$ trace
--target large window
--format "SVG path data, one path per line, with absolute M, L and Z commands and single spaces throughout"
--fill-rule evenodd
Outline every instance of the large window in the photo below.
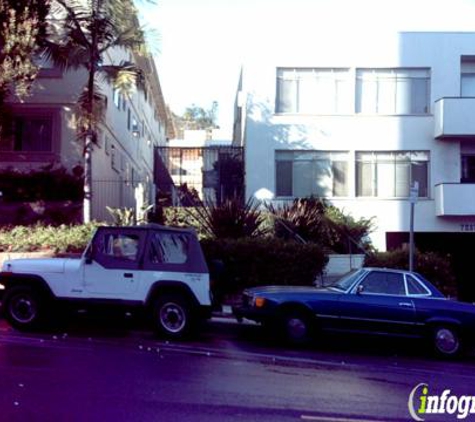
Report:
M 419 184 L 419 197 L 428 197 L 428 188 L 429 154 L 427 151 L 401 151 L 397 152 L 356 152 L 356 178 L 357 196 L 376 197 L 409 197 L 410 192 L 410 188 L 416 180 Z
M 430 69 L 411 69 L 399 68 L 397 69 L 357 69 L 356 75 L 357 79 L 356 88 L 356 113 L 362 113 L 385 114 L 428 114 L 430 111 Z
M 0 150 L 20 152 L 52 152 L 53 119 L 52 116 L 17 116 L 12 119 L 12 135 L 0 142 Z
M 348 195 L 348 152 L 310 151 L 276 151 L 276 196 L 281 197 L 305 197 L 313 195 L 321 197 L 339 197 Z
M 352 112 L 352 84 L 348 69 L 335 69 L 331 68 L 327 69 L 317 68 L 279 68 L 277 71 L 277 88 L 276 109 L 277 113 L 325 114 L 347 114 Z

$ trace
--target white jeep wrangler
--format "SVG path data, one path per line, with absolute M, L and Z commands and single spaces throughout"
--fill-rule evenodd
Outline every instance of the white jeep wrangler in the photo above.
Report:
M 173 228 L 156 225 L 134 227 L 101 227 L 97 229 L 90 243 L 79 259 L 52 258 L 48 259 L 21 259 L 5 261 L 0 272 L 0 285 L 4 285 L 2 311 L 9 324 L 18 329 L 25 330 L 36 328 L 60 304 L 67 304 L 68 308 L 77 304 L 83 308 L 92 305 L 103 307 L 109 305 L 141 308 L 148 312 L 157 331 L 169 337 L 182 337 L 203 316 L 210 316 L 211 306 L 209 272 L 198 240 L 193 230 Z

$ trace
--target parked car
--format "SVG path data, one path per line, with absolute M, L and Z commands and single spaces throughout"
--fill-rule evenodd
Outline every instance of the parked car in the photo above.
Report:
M 233 309 L 237 317 L 250 319 L 264 324 L 278 327 L 278 331 L 289 341 L 297 344 L 304 343 L 320 331 L 334 331 L 424 338 L 428 340 L 438 354 L 446 356 L 456 356 L 461 350 L 463 345 L 472 341 L 475 337 L 475 305 L 447 299 L 429 282 L 419 274 L 409 271 L 375 268 L 362 268 L 345 276 L 330 286 L 321 288 L 311 287 L 273 286 L 256 287 L 244 291 L 242 304 Z
M 193 230 L 173 228 L 156 225 L 135 227 L 99 227 L 81 258 L 73 259 L 54 258 L 44 259 L 21 259 L 5 261 L 0 272 L 0 284 L 3 288 L 2 312 L 9 323 L 18 330 L 28 330 L 38 327 L 51 313 L 52 309 L 97 308 L 104 312 L 109 309 L 140 310 L 148 314 L 158 332 L 169 337 L 182 337 L 200 318 L 211 314 L 211 300 L 209 272 L 198 240 Z

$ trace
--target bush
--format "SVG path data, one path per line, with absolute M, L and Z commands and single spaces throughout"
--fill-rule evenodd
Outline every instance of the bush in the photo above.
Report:
M 0 190 L 2 194 L 3 201 L 8 202 L 25 202 L 48 201 L 82 201 L 83 197 L 83 182 L 82 169 L 76 167 L 72 173 L 68 173 L 66 169 L 60 166 L 48 165 L 39 170 L 22 172 L 12 168 L 4 169 L 0 171 Z
M 82 252 L 85 248 L 91 238 L 92 234 L 98 223 L 93 223 L 85 225 L 75 225 L 68 226 L 64 225 L 56 227 L 39 225 L 31 227 L 21 226 L 17 226 L 11 229 L 4 229 L 0 230 L 0 252 L 10 251 L 11 252 L 29 252 L 49 249 L 56 253 L 61 253 Z
M 225 295 L 237 294 L 247 287 L 265 285 L 313 285 L 316 277 L 322 271 L 328 260 L 319 246 L 315 244 L 302 244 L 295 242 L 271 238 L 244 238 L 242 239 L 203 239 L 201 243 L 208 263 L 211 269 L 215 260 L 222 261 L 224 265 L 223 272 L 219 277 L 212 273 L 212 288 L 215 299 L 220 302 Z
M 458 292 L 456 280 L 452 267 L 450 255 L 444 255 L 433 252 L 422 252 L 416 251 L 414 258 L 414 270 L 422 275 L 438 288 L 444 295 L 451 297 L 458 297 Z M 407 249 L 398 249 L 392 251 L 372 253 L 366 257 L 364 266 L 369 267 L 379 267 L 403 269 L 407 270 L 409 266 L 409 253 Z
M 373 219 L 361 218 L 357 220 L 352 216 L 331 205 L 323 198 L 310 197 L 297 199 L 290 204 L 286 204 L 280 207 L 276 207 L 272 205 L 268 207 L 271 214 L 274 218 L 274 232 L 277 237 L 286 239 L 301 238 L 306 241 L 316 243 L 335 253 L 354 253 L 361 250 L 365 251 L 371 248 L 368 236 L 374 228 Z

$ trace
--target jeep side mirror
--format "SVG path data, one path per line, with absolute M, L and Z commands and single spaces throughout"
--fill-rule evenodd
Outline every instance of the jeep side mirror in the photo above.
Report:
M 92 264 L 93 258 L 93 253 L 92 251 L 93 249 L 91 244 L 85 252 L 85 264 L 89 264 L 88 265 Z
M 361 284 L 359 284 L 356 289 L 356 294 L 358 294 L 359 296 L 359 294 L 363 293 L 364 289 L 364 286 Z

